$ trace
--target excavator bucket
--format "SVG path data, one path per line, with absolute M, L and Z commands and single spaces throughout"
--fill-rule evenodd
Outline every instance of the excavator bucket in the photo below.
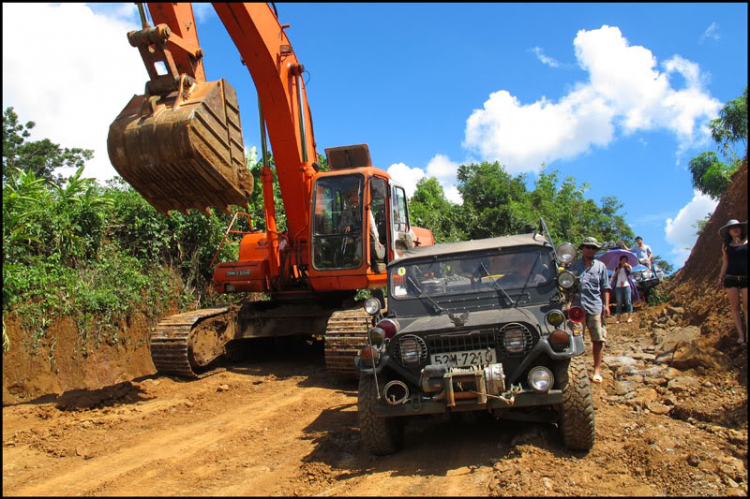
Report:
M 229 212 L 229 205 L 248 206 L 247 198 L 253 191 L 253 176 L 246 166 L 239 111 L 236 93 L 225 79 L 212 82 L 191 82 L 164 96 L 135 95 L 110 126 L 107 144 L 111 162 L 120 175 L 155 208 L 162 213 L 174 210 L 198 209 L 208 213 L 208 208 L 214 206 Z

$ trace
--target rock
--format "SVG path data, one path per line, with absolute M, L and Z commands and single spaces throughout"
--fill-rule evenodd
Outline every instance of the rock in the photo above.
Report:
M 670 380 L 667 386 L 667 388 L 675 392 L 682 392 L 687 391 L 691 389 L 696 389 L 700 387 L 700 383 L 694 378 L 687 376 L 683 376 Z
M 703 471 L 708 473 L 715 474 L 718 470 L 716 463 L 711 459 L 706 459 L 708 460 L 703 460 L 699 463 L 698 468 Z
M 728 488 L 726 491 L 726 495 L 732 497 L 746 497 L 747 494 L 741 489 L 739 488 Z
M 626 356 L 604 356 L 603 361 L 606 364 L 611 368 L 618 368 L 626 366 L 633 366 L 639 363 L 636 360 L 630 357 Z
M 631 355 L 632 358 L 635 359 L 648 361 L 652 361 L 655 359 L 655 355 L 647 353 L 638 352 Z
M 643 388 L 636 391 L 633 397 L 629 400 L 628 404 L 635 408 L 643 409 L 648 408 L 650 404 L 658 399 L 658 394 L 655 389 L 649 388 Z
M 652 330 L 653 337 L 653 341 L 655 345 L 659 345 L 659 344 L 663 343 L 667 335 L 667 331 L 661 328 L 657 327 Z
M 183 402 L 185 403 L 183 404 L 188 407 L 193 407 L 194 405 L 194 403 L 193 402 L 188 400 L 188 401 Z
M 552 490 L 553 486 L 554 486 L 553 481 L 546 477 L 542 477 L 542 482 L 544 486 L 547 490 Z
M 695 467 L 699 465 L 700 461 L 701 461 L 700 458 L 694 455 L 690 455 L 687 460 L 688 464 Z
M 668 382 L 669 381 L 665 378 L 644 377 L 643 382 L 648 385 L 665 386 L 666 386 Z
M 677 404 L 677 400 L 674 396 L 670 395 L 670 396 L 663 397 L 661 400 L 662 403 L 666 405 L 674 406 Z
M 676 378 L 683 375 L 683 374 L 680 370 L 670 367 L 665 370 L 662 374 L 663 377 L 669 380 Z
M 682 328 L 677 328 L 666 333 L 663 343 L 662 341 L 657 348 L 657 352 L 659 355 L 665 353 L 674 351 L 678 345 L 685 343 L 689 343 L 700 337 L 700 328 L 693 326 L 689 326 Z
M 648 407 L 650 411 L 656 414 L 662 415 L 667 414 L 671 411 L 672 408 L 657 401 L 649 403 Z
M 673 307 L 669 306 L 666 308 L 667 314 L 671 317 L 673 317 L 677 315 L 684 315 L 686 310 L 682 307 Z
M 727 434 L 730 442 L 740 445 L 747 445 L 748 438 L 747 435 L 747 431 L 743 432 L 731 429 L 727 431 Z
M 217 386 L 217 391 L 221 392 L 225 392 L 229 390 L 230 389 L 229 385 L 225 384 L 224 384 Z
M 617 381 L 614 385 L 615 392 L 619 395 L 625 395 L 637 389 L 639 385 L 635 382 L 631 381 Z
M 666 325 L 669 327 L 673 327 L 677 326 L 677 323 L 671 318 L 666 321 Z
M 725 483 L 730 487 L 734 488 L 738 488 L 739 486 L 740 485 L 731 478 L 727 477 L 725 477 Z

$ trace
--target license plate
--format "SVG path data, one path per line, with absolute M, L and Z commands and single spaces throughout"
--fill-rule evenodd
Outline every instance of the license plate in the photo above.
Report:
M 474 365 L 488 365 L 496 362 L 496 354 L 494 349 L 485 349 L 483 350 L 473 350 L 457 352 L 436 354 L 431 355 L 431 363 L 435 365 L 444 365 L 452 367 L 462 367 Z

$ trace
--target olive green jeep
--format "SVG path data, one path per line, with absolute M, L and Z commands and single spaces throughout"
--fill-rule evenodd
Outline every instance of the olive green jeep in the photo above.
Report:
M 577 252 L 569 242 L 554 248 L 542 220 L 545 235 L 535 232 L 503 237 L 414 248 L 405 252 L 401 258 L 388 263 L 387 311 L 381 301 L 373 297 L 365 302 L 365 308 L 373 317 L 373 326 L 355 364 L 360 375 L 358 405 L 362 444 L 376 456 L 394 452 L 402 445 L 404 425 L 408 417 L 469 411 L 487 411 L 499 419 L 540 420 L 558 424 L 567 448 L 589 451 L 595 440 L 594 410 L 589 379 L 583 358 L 584 344 L 581 328 L 572 323 L 581 321 L 580 309 L 565 309 L 577 278 L 562 267 L 571 263 Z

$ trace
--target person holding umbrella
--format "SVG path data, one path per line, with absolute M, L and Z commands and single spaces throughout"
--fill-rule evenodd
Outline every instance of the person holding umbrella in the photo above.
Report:
M 615 295 L 617 303 L 615 323 L 620 323 L 621 308 L 624 305 L 628 315 L 627 322 L 632 324 L 632 314 L 633 308 L 632 304 L 640 300 L 638 292 L 634 282 L 631 276 L 632 266 L 628 261 L 628 255 L 620 253 L 619 262 L 613 273 L 612 280 L 610 285 L 615 291 Z M 621 249 L 617 251 L 624 253 Z
M 745 323 L 748 319 L 748 253 L 747 222 L 740 222 L 733 218 L 723 227 L 718 231 L 723 240 L 723 261 L 718 286 L 725 289 L 731 305 L 733 317 L 738 334 L 737 344 L 746 345 L 746 337 L 740 305 L 740 296 L 741 294 L 745 312 Z

